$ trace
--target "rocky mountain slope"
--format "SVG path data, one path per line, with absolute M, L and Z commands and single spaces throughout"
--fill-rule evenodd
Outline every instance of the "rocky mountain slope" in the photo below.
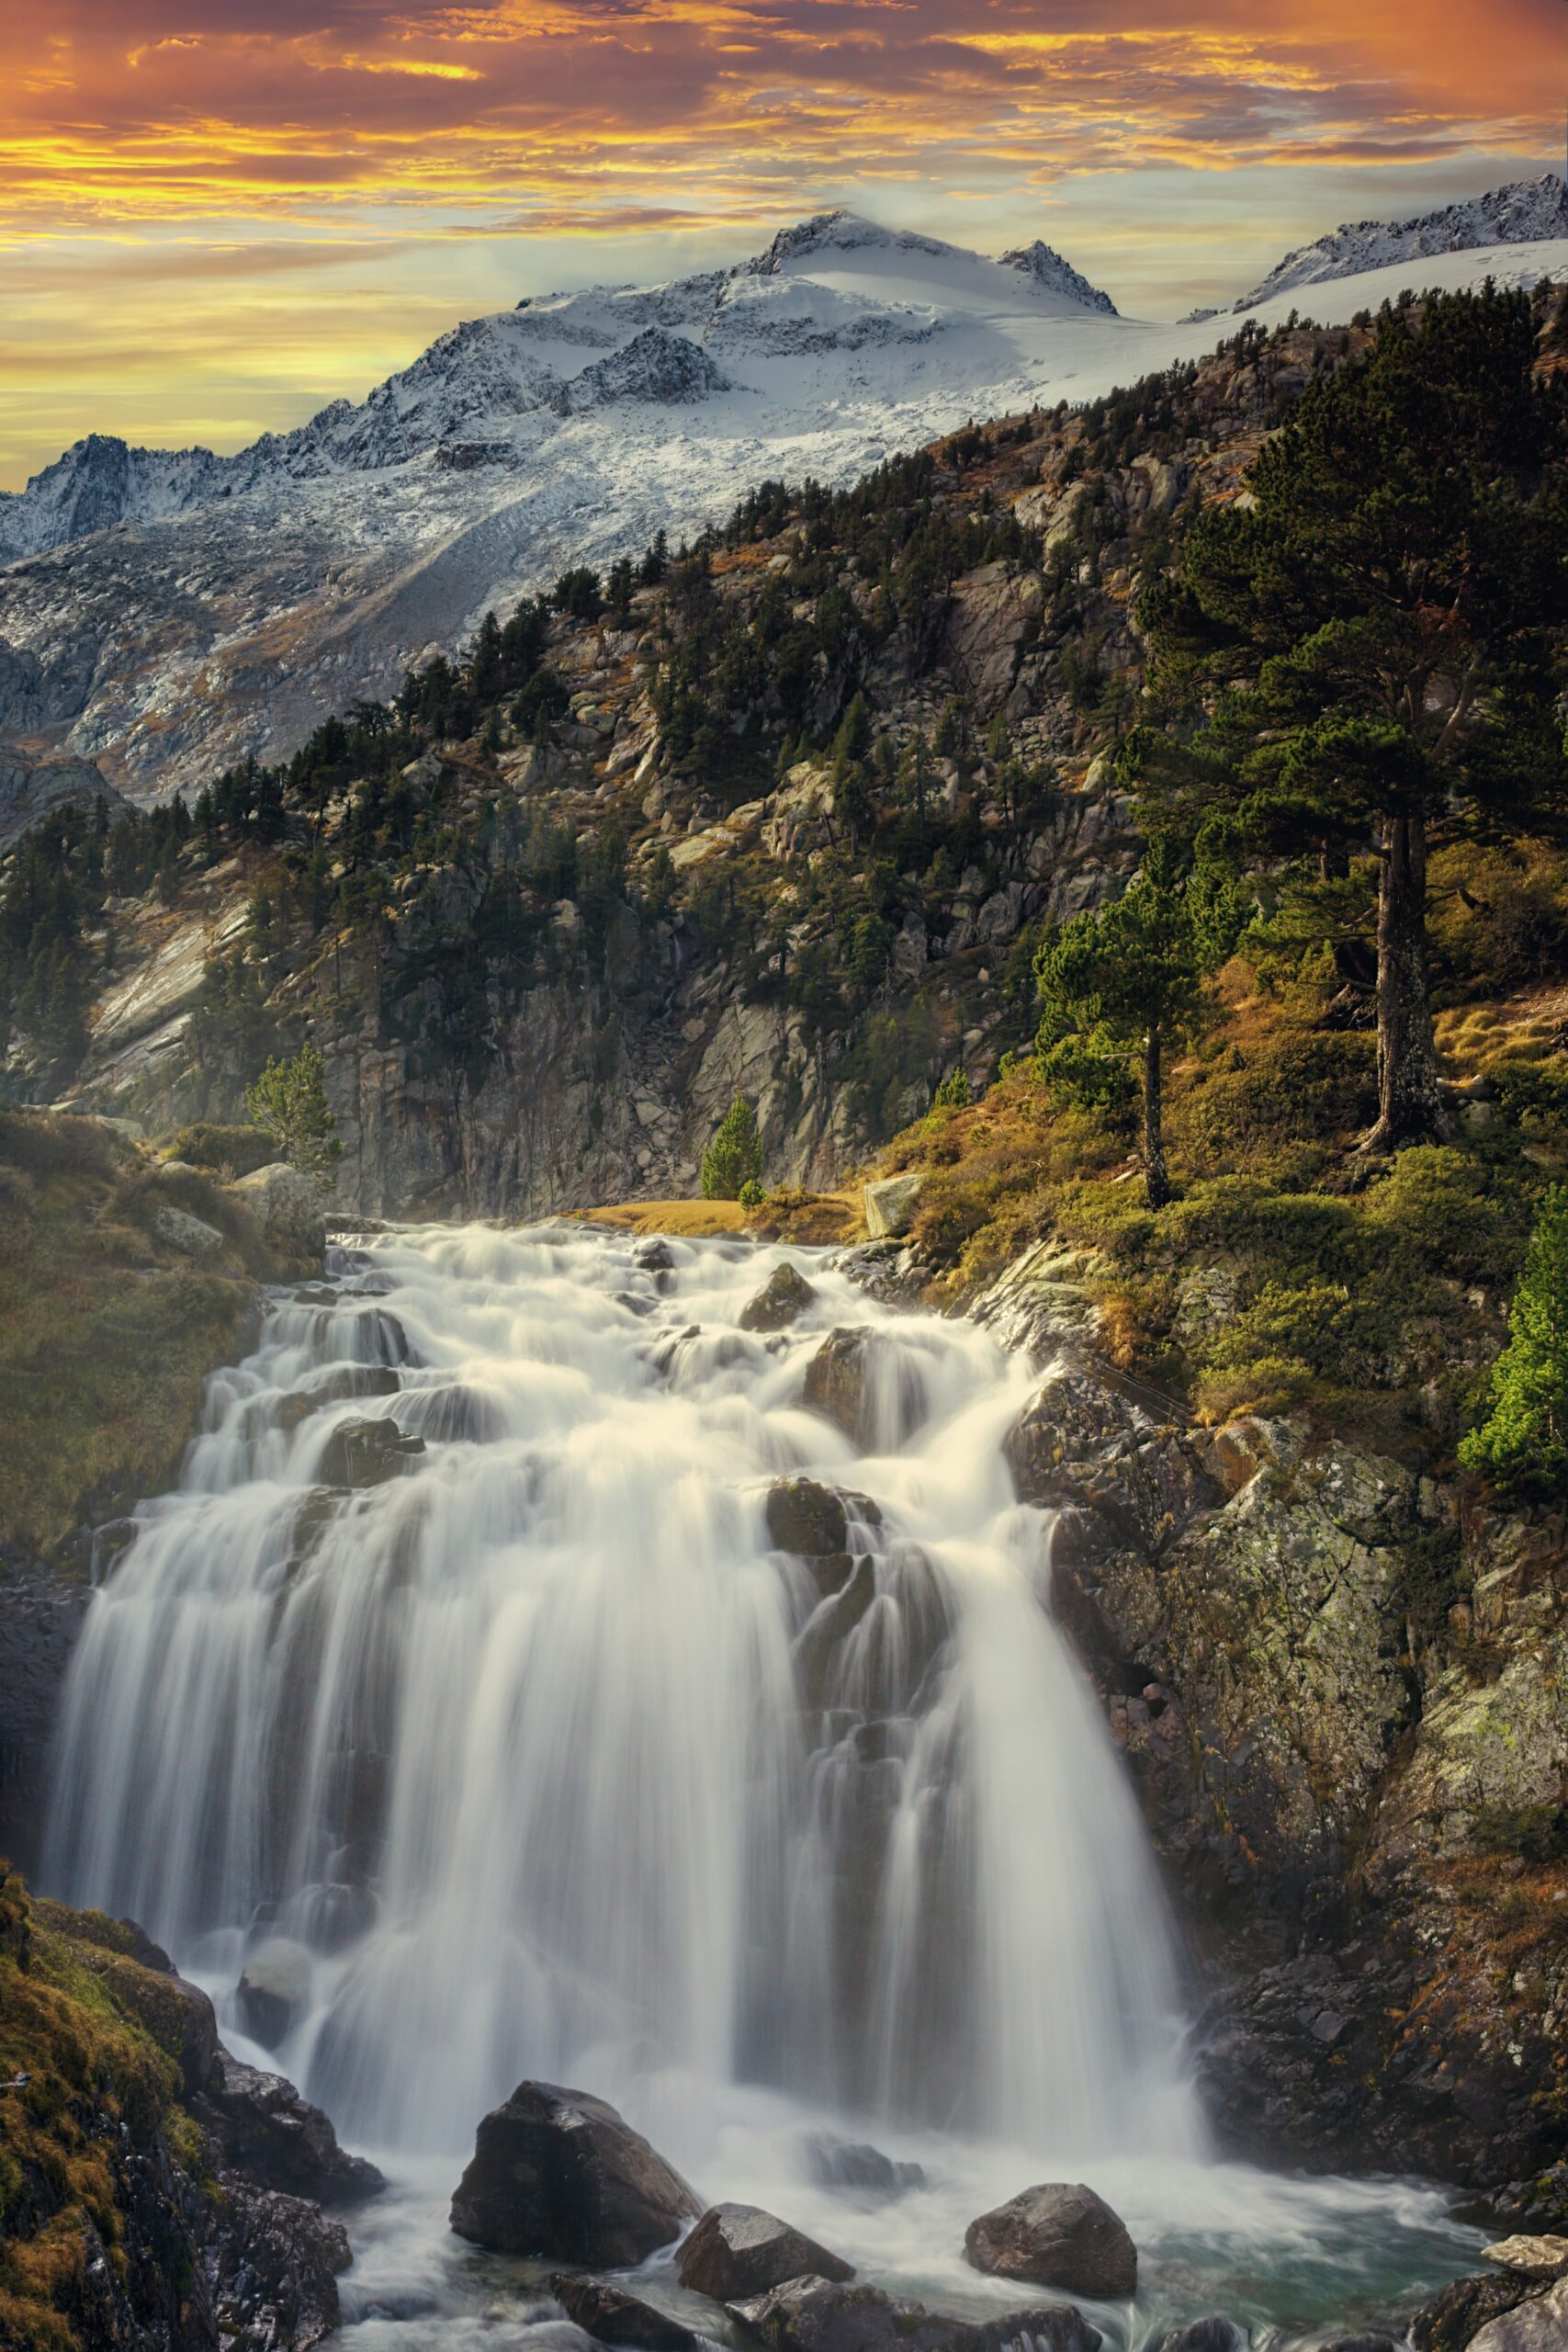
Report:
M 790 228 L 752 261 L 666 284 L 529 298 L 512 311 L 462 323 L 358 405 L 338 401 L 291 434 L 268 435 L 235 457 L 137 450 L 90 435 L 0 508 L 0 741 L 33 763 L 70 756 L 96 762 L 107 781 L 142 797 L 162 796 L 236 757 L 289 752 L 329 713 L 393 688 L 407 666 L 461 645 L 490 605 L 502 609 L 572 562 L 602 563 L 666 530 L 673 541 L 719 519 L 739 494 L 771 474 L 847 484 L 892 449 L 914 447 L 971 417 L 1094 396 L 1206 351 L 1206 330 L 1133 322 L 1048 247 L 1037 243 L 994 260 L 837 212 Z M 1424 283 L 1527 282 L 1568 264 L 1568 236 L 1439 257 Z M 1374 269 L 1335 284 L 1332 315 L 1343 319 L 1401 290 L 1398 273 Z
M 276 826 L 235 771 L 232 818 L 186 830 L 156 888 L 146 819 L 112 836 L 108 899 L 79 936 L 80 1054 L 51 1063 L 47 1017 L 13 1034 L 13 1081 L 167 1127 L 193 1116 L 236 1118 L 256 1054 L 309 1028 L 321 1046 L 345 1144 L 340 1198 L 359 1212 L 530 1213 L 598 1200 L 690 1191 L 710 1127 L 739 1085 L 758 1097 L 772 1174 L 819 1183 L 902 1122 L 955 1061 L 980 1076 L 1029 1030 L 1028 936 L 1109 888 L 1134 854 L 1101 751 L 1139 670 L 1129 605 L 1140 571 L 1206 499 L 1233 496 L 1261 438 L 1318 368 L 1338 365 L 1359 335 L 1295 334 L 1234 344 L 1219 357 L 1076 417 L 1049 412 L 958 437 L 838 500 L 766 492 L 698 558 L 591 620 L 549 616 L 536 670 L 521 692 L 468 695 L 448 670 L 423 716 L 386 715 L 336 745 L 324 766 L 278 771 Z M 857 695 L 905 819 L 885 830 L 872 901 L 838 808 L 833 741 Z

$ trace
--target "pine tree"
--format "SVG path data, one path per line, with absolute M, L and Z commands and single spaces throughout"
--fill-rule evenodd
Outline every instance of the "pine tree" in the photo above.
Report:
M 272 1136 L 282 1157 L 323 1185 L 342 1154 L 343 1147 L 325 1091 L 323 1060 L 318 1049 L 308 1041 L 291 1061 L 270 1060 L 259 1078 L 247 1089 L 247 1103 L 253 1123 Z
M 762 1150 L 754 1108 L 744 1095 L 738 1092 L 705 1154 L 701 1169 L 701 1187 L 704 1199 L 738 1199 L 747 1182 L 760 1182 L 762 1175 Z
M 1099 910 L 1077 916 L 1047 936 L 1036 956 L 1036 980 L 1043 1011 L 1036 1046 L 1044 1079 L 1089 1107 L 1111 1107 L 1129 1099 L 1134 1091 L 1134 1064 L 1141 1063 L 1145 1169 L 1149 1205 L 1158 1209 L 1172 1197 L 1162 1132 L 1165 1060 L 1169 1047 L 1194 1026 L 1205 1004 L 1205 978 L 1233 949 L 1243 916 L 1239 894 L 1225 871 L 1201 864 L 1185 876 L 1170 842 L 1152 842 L 1142 869 L 1122 897 Z
M 1483 832 L 1507 816 L 1562 803 L 1568 785 L 1556 708 L 1562 602 L 1562 550 L 1568 522 L 1568 385 L 1537 370 L 1536 328 L 1529 297 L 1491 290 L 1431 297 L 1423 321 L 1385 311 L 1371 355 L 1309 386 L 1291 424 L 1263 449 L 1249 479 L 1250 502 L 1208 509 L 1187 537 L 1177 577 L 1147 599 L 1142 614 L 1166 702 L 1200 706 L 1208 715 L 1196 738 L 1141 731 L 1124 750 L 1122 766 L 1164 820 L 1224 808 L 1255 849 L 1341 874 L 1356 860 L 1375 867 L 1380 1116 L 1364 1144 L 1382 1148 L 1443 1136 L 1450 1123 L 1439 1090 L 1427 975 L 1427 867 L 1430 839 Z
M 1545 1495 L 1561 1495 L 1568 1486 L 1568 1187 L 1555 1185 L 1547 1193 L 1530 1243 L 1510 1314 L 1509 1340 L 1494 1370 L 1488 1419 L 1461 1442 L 1459 1456 L 1466 1467 L 1491 1475 L 1502 1487 Z

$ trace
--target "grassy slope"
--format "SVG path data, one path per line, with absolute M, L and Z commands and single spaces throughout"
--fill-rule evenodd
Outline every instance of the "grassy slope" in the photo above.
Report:
M 1204 1419 L 1303 1406 L 1324 1423 L 1441 1460 L 1479 1399 L 1541 1187 L 1568 1170 L 1568 1008 L 1549 967 L 1568 949 L 1568 860 L 1540 851 L 1531 864 L 1532 944 L 1518 952 L 1500 888 L 1471 915 L 1450 900 L 1437 924 L 1440 1047 L 1453 1080 L 1482 1080 L 1492 1098 L 1462 1108 L 1458 1140 L 1370 1166 L 1353 1149 L 1374 1111 L 1375 1046 L 1365 1021 L 1339 1026 L 1334 978 L 1238 958 L 1220 977 L 1206 1029 L 1171 1074 L 1167 1119 L 1180 1197 L 1156 1216 L 1145 1208 L 1133 1124 L 1051 1101 L 1026 1062 L 969 1108 L 930 1113 L 879 1154 L 878 1170 L 925 1172 L 913 1235 L 931 1265 L 932 1302 L 961 1304 L 1032 1241 L 1048 1234 L 1099 1251 L 1105 1342 L 1122 1365 L 1186 1397 Z
M 254 1276 L 274 1271 L 243 1206 L 219 1185 L 197 1174 L 165 1181 L 150 1157 L 92 1121 L 4 1114 L 0 1121 L 0 1539 L 48 1553 L 80 1521 L 90 1498 L 105 1512 L 165 1483 L 197 1422 L 204 1375 L 231 1350 L 254 1292 Z M 224 1232 L 226 1247 L 212 1261 L 198 1265 L 159 1238 L 156 1212 L 164 1202 L 197 1215 Z

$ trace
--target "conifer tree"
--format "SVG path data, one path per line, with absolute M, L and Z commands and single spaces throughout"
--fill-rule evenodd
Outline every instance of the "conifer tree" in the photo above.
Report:
M 1043 1078 L 1087 1106 L 1110 1107 L 1128 1100 L 1137 1088 L 1134 1067 L 1141 1066 L 1144 1165 L 1149 1205 L 1159 1209 L 1171 1196 L 1163 1131 L 1163 1090 L 1168 1050 L 1194 1026 L 1205 1001 L 1205 977 L 1233 950 L 1242 920 L 1241 896 L 1231 876 L 1212 860 L 1184 874 L 1174 844 L 1163 839 L 1151 843 L 1139 874 L 1120 899 L 1070 920 L 1047 935 L 1036 956 L 1035 973 L 1043 1010 L 1036 1046 Z
M 762 1150 L 754 1108 L 744 1095 L 738 1092 L 705 1154 L 701 1168 L 701 1189 L 704 1199 L 738 1199 L 747 1182 L 760 1182 L 762 1175 Z
M 270 1059 L 260 1077 L 247 1090 L 247 1103 L 253 1123 L 272 1136 L 282 1157 L 323 1185 L 343 1152 L 336 1122 L 326 1096 L 322 1057 L 313 1044 L 307 1042 L 292 1060 Z
M 1431 297 L 1422 317 L 1385 311 L 1369 356 L 1312 384 L 1284 432 L 1266 446 L 1249 478 L 1250 501 L 1208 510 L 1189 534 L 1176 577 L 1146 599 L 1143 614 L 1166 704 L 1205 711 L 1198 734 L 1137 732 L 1121 763 L 1161 822 L 1225 808 L 1254 849 L 1334 875 L 1370 859 L 1375 871 L 1380 1114 L 1364 1145 L 1382 1148 L 1443 1136 L 1450 1123 L 1439 1090 L 1427 977 L 1427 855 L 1433 839 L 1473 834 L 1568 797 L 1561 727 L 1555 712 L 1562 608 L 1562 551 L 1568 523 L 1568 385 L 1537 368 L 1536 327 L 1529 296 L 1488 289 Z

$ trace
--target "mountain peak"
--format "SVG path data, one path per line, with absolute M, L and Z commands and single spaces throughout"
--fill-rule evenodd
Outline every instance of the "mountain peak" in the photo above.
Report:
M 775 275 L 787 262 L 829 250 L 889 249 L 936 255 L 953 250 L 939 241 L 913 232 L 890 230 L 841 206 L 818 214 L 779 232 L 764 253 L 742 266 L 742 275 Z
M 1102 289 L 1098 288 L 1050 245 L 1037 238 L 1028 245 L 1010 250 L 999 256 L 1000 266 L 1014 268 L 1035 281 L 1049 292 L 1061 295 L 1100 314 L 1116 318 L 1119 314 L 1112 300 Z

